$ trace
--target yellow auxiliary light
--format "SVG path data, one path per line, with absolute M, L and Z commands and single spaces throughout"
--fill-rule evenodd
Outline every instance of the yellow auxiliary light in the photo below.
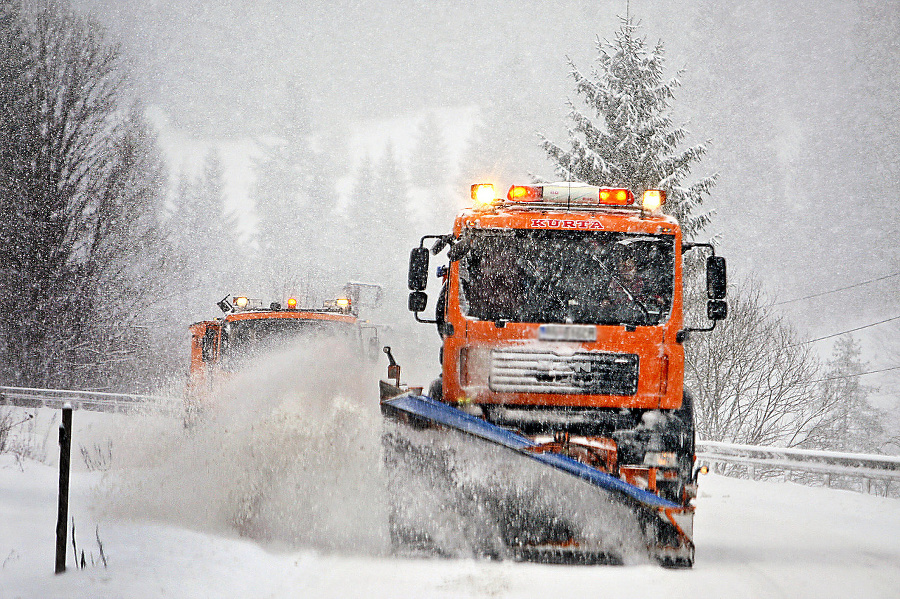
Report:
M 666 192 L 661 190 L 655 190 L 652 189 L 644 191 L 642 198 L 642 209 L 649 211 L 655 210 L 665 203 L 666 196 Z
M 495 201 L 495 194 L 493 184 L 473 184 L 471 187 L 471 197 L 476 208 L 482 208 L 491 206 Z
M 234 298 L 234 305 L 241 309 L 246 309 L 249 304 L 249 298 L 242 296 Z
M 296 310 L 297 308 L 297 299 L 292 297 L 287 300 L 287 305 L 289 310 Z
M 350 299 L 346 298 L 339 298 L 336 300 L 336 304 L 340 307 L 345 308 L 350 306 Z

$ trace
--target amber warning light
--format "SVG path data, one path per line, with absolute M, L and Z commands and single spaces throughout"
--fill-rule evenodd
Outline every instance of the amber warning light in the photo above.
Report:
M 666 192 L 661 190 L 655 190 L 652 189 L 644 191 L 642 198 L 642 210 L 652 211 L 655 210 L 664 204 L 666 199 Z
M 510 189 L 507 195 L 507 199 L 511 202 L 526 202 L 539 201 L 543 199 L 543 188 L 539 186 L 517 186 L 513 185 Z
M 495 201 L 494 184 L 473 184 L 471 187 L 471 197 L 476 208 L 490 207 Z
M 616 205 L 630 205 L 634 203 L 634 197 L 631 191 L 624 189 L 614 189 L 600 188 L 598 191 L 598 199 L 601 204 Z

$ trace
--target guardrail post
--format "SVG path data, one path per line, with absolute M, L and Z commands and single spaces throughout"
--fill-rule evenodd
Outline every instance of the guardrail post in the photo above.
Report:
M 59 574 L 66 570 L 66 528 L 68 517 L 68 507 L 72 421 L 72 406 L 67 403 L 62 410 L 62 420 L 59 430 L 60 458 L 59 467 L 59 483 L 58 516 L 56 528 L 56 550 L 55 573 Z
M 871 493 L 871 485 L 872 479 L 868 477 L 865 477 L 865 481 L 866 493 L 869 494 Z

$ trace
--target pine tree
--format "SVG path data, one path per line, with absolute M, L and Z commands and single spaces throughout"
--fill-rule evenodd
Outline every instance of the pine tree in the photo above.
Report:
M 814 440 L 816 447 L 830 450 L 864 452 L 879 452 L 885 436 L 881 413 L 869 403 L 868 398 L 871 388 L 864 385 L 860 376 L 866 369 L 866 364 L 862 362 L 860 345 L 849 334 L 838 338 L 834 346 L 831 359 L 827 362 L 820 391 L 822 403 L 831 407 L 829 418 L 829 426 Z
M 417 199 L 417 203 L 425 206 L 426 226 L 430 229 L 437 227 L 446 228 L 458 210 L 457 201 L 461 194 L 454 194 L 448 187 L 451 162 L 446 141 L 442 127 L 434 115 L 429 113 L 420 124 L 417 132 L 416 141 L 410 156 L 409 169 L 412 193 Z
M 689 237 L 699 233 L 710 221 L 709 213 L 695 214 L 714 184 L 716 176 L 705 177 L 689 185 L 683 182 L 706 151 L 706 144 L 699 144 L 683 150 L 677 149 L 688 133 L 683 127 L 674 127 L 670 112 L 670 104 L 680 83 L 677 78 L 663 81 L 664 51 L 661 41 L 652 50 L 637 34 L 638 25 L 630 18 L 624 18 L 613 42 L 598 42 L 599 71 L 593 69 L 590 77 L 584 76 L 570 59 L 576 92 L 596 115 L 597 122 L 569 101 L 572 126 L 568 131 L 571 149 L 567 150 L 545 138 L 542 145 L 555 164 L 557 175 L 569 180 L 602 186 L 630 188 L 637 196 L 647 189 L 662 189 L 668 192 L 666 211 L 676 217 Z
M 182 286 L 189 295 L 190 317 L 196 319 L 207 313 L 214 302 L 235 289 L 242 281 L 241 249 L 239 245 L 235 216 L 227 210 L 225 203 L 223 171 L 218 153 L 214 150 L 209 152 L 204 160 L 200 174 L 194 178 L 182 173 L 176 190 L 175 207 L 169 222 L 169 227 L 175 242 L 175 252 L 183 277 Z
M 381 199 L 373 191 L 373 183 L 375 179 L 375 165 L 370 155 L 365 154 L 356 169 L 353 186 L 345 213 L 347 251 L 343 253 L 340 270 L 347 279 L 362 280 L 368 282 L 377 278 L 380 261 L 376 264 L 370 257 L 380 255 L 381 251 L 376 248 L 377 243 L 372 239 L 386 228 L 385 215 L 375 204 Z
M 127 375 L 127 365 L 117 374 L 115 365 L 133 364 L 138 358 L 131 324 L 142 314 L 146 302 L 134 302 L 153 290 L 147 287 L 164 253 L 159 250 L 155 219 L 161 190 L 162 170 L 157 147 L 137 108 L 129 107 L 128 78 L 118 47 L 107 43 L 100 25 L 75 13 L 65 3 L 53 2 L 23 8 L 23 2 L 9 1 L 0 5 L 0 97 L 3 113 L 0 134 L 0 323 L 4 360 L 0 364 L 0 375 L 12 384 L 27 386 L 73 386 L 106 387 L 118 374 Z
M 250 193 L 256 208 L 259 255 L 257 261 L 261 266 L 259 285 L 267 288 L 277 295 L 287 286 L 290 293 L 298 293 L 303 297 L 310 297 L 327 291 L 325 281 L 331 277 L 346 253 L 335 222 L 336 196 L 334 169 L 327 156 L 342 154 L 336 150 L 330 153 L 322 151 L 309 131 L 304 112 L 299 108 L 287 117 L 282 132 L 284 137 L 266 145 L 255 167 L 256 179 Z
M 384 303 L 386 309 L 393 308 L 393 315 L 405 308 L 407 293 L 406 285 L 408 252 L 416 237 L 415 229 L 411 224 L 408 205 L 409 188 L 405 176 L 396 159 L 393 146 L 389 143 L 374 168 L 370 196 L 365 201 L 370 203 L 371 222 L 368 217 L 363 221 L 371 224 L 367 242 L 372 255 L 377 255 L 381 258 L 368 281 L 382 286 L 385 298 Z
M 410 159 L 410 169 L 413 181 L 424 187 L 434 188 L 443 186 L 447 181 L 447 171 L 449 164 L 447 146 L 441 126 L 433 114 L 428 113 L 420 124 L 417 133 L 415 146 Z
M 173 322 L 169 311 L 173 298 L 167 296 L 172 290 L 173 270 L 171 241 L 160 219 L 163 209 L 166 169 L 151 126 L 135 110 L 114 152 L 110 178 L 97 206 L 93 253 L 95 266 L 91 276 L 94 288 L 90 324 L 92 342 L 84 347 L 80 361 L 82 368 L 81 386 L 105 384 L 131 390 L 154 391 L 173 373 L 182 370 L 180 347 L 172 348 L 180 339 L 184 324 Z

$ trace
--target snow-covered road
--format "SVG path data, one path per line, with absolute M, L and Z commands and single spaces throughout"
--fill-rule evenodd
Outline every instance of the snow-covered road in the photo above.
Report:
M 74 473 L 72 503 L 78 545 L 97 561 L 99 553 L 95 538 L 97 529 L 110 565 L 74 570 L 70 553 L 68 573 L 53 575 L 56 483 L 56 470 L 35 462 L 18 462 L 9 454 L 0 456 L 0 598 L 190 597 L 668 597 L 897 597 L 900 592 L 900 501 L 836 490 L 810 488 L 788 483 L 753 482 L 708 475 L 702 479 L 695 526 L 697 547 L 696 568 L 687 571 L 667 570 L 652 566 L 592 567 L 430 559 L 404 560 L 302 550 L 285 550 L 225 535 L 186 529 L 176 525 L 134 517 L 109 519 L 87 505 L 97 496 L 90 490 L 98 481 L 96 474 Z

